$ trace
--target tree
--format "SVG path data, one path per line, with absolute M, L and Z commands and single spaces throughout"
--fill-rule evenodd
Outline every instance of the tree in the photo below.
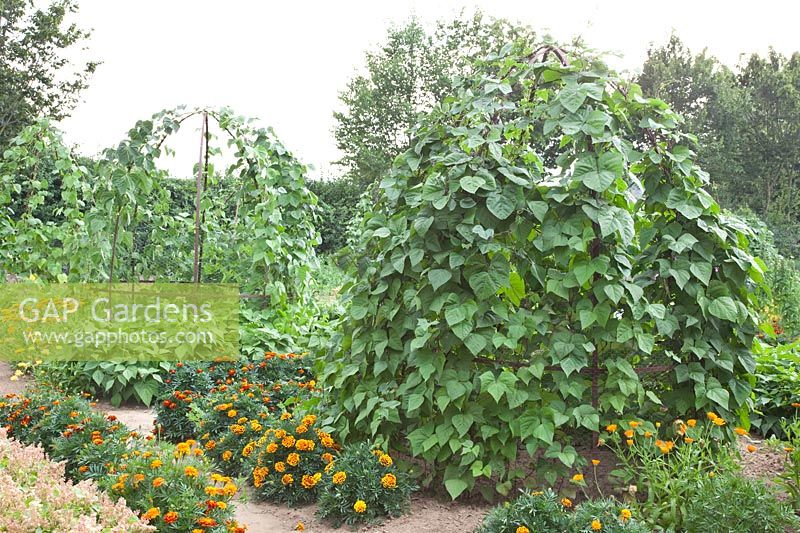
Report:
M 490 19 L 477 11 L 471 18 L 463 16 L 452 21 L 439 21 L 434 31 L 428 34 L 417 19 L 412 19 L 402 26 L 389 28 L 386 42 L 377 50 L 366 53 L 366 74 L 354 77 L 339 97 L 346 110 L 334 113 L 336 122 L 335 135 L 338 147 L 345 155 L 339 163 L 346 167 L 350 175 L 363 185 L 374 183 L 389 169 L 394 158 L 407 148 L 410 138 L 407 131 L 416 121 L 420 112 L 429 110 L 450 91 L 453 78 L 471 74 L 473 61 L 497 50 L 505 43 L 520 38 L 531 40 L 535 34 L 530 28 L 513 24 L 503 19 Z
M 58 120 L 67 116 L 77 103 L 79 94 L 87 85 L 88 78 L 94 71 L 98 63 L 90 61 L 82 65 L 72 65 L 67 57 L 67 53 L 89 37 L 90 33 L 74 24 L 64 25 L 69 14 L 77 13 L 78 7 L 74 0 L 55 0 L 43 9 L 35 8 L 33 0 L 4 0 L 0 5 L 0 147 L 5 147 L 10 139 L 38 117 L 50 117 Z
M 558 62 L 509 45 L 461 85 L 414 128 L 410 145 L 381 182 L 381 199 L 362 224 L 363 256 L 344 291 L 348 307 L 341 348 L 330 353 L 321 377 L 335 401 L 331 422 L 344 440 L 375 439 L 427 461 L 453 498 L 476 486 L 477 478 L 490 478 L 505 495 L 525 473 L 511 465 L 525 462 L 548 481 L 577 463 L 575 439 L 621 417 L 646 416 L 666 421 L 712 409 L 730 420 L 746 416 L 754 364 L 751 349 L 757 326 L 758 293 L 763 287 L 763 264 L 747 252 L 747 225 L 724 214 L 705 189 L 709 176 L 694 163 L 693 138 L 679 130 L 681 119 L 663 101 L 643 96 L 639 87 L 622 80 L 599 60 L 578 51 Z M 656 379 L 641 380 L 635 368 L 642 365 L 659 368 L 671 366 Z M 557 141 L 556 166 L 544 164 L 543 152 Z M 730 429 L 717 429 L 719 438 L 734 436 Z

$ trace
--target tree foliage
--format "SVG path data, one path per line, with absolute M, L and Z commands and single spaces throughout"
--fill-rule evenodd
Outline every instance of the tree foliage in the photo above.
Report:
M 74 24 L 66 24 L 67 17 L 78 10 L 75 0 L 53 0 L 44 8 L 38 8 L 32 0 L 4 0 L 0 5 L 0 147 L 5 147 L 10 139 L 39 117 L 63 118 L 67 116 L 76 103 L 80 93 L 87 85 L 88 79 L 98 64 L 92 61 L 79 65 L 71 65 L 66 52 L 72 51 L 89 37 L 90 33 Z
M 694 137 L 680 131 L 681 119 L 662 100 L 644 97 L 639 87 L 621 80 L 598 60 L 576 51 L 568 66 L 509 44 L 431 112 L 414 131 L 409 149 L 400 155 L 381 185 L 382 199 L 362 223 L 364 257 L 348 290 L 349 308 L 341 351 L 329 357 L 323 379 L 334 391 L 337 410 L 332 421 L 344 439 L 378 438 L 428 462 L 454 498 L 474 487 L 478 477 L 494 479 L 498 492 L 507 493 L 523 472 L 513 466 L 523 446 L 537 473 L 553 482 L 558 471 L 579 461 L 571 437 L 578 428 L 597 432 L 602 422 L 630 411 L 668 409 L 674 416 L 710 408 L 730 418 L 746 415 L 754 361 L 751 353 L 763 264 L 747 253 L 749 227 L 724 214 L 705 189 L 709 176 L 695 164 Z M 655 362 L 675 365 L 654 388 L 645 387 L 634 368 Z M 601 371 L 595 409 L 588 370 L 595 359 Z M 558 151 L 554 166 L 544 164 L 542 154 L 555 140 Z
M 450 21 L 439 21 L 432 32 L 427 32 L 418 20 L 412 19 L 402 26 L 390 28 L 385 42 L 378 50 L 366 53 L 366 73 L 354 77 L 340 96 L 345 111 L 333 113 L 336 121 L 335 135 L 338 147 L 345 155 L 340 162 L 359 183 L 367 185 L 378 181 L 391 165 L 394 158 L 408 147 L 410 139 L 408 130 L 415 124 L 420 112 L 429 110 L 449 92 L 453 78 L 469 75 L 472 71 L 474 61 L 500 49 L 504 43 L 520 38 L 530 41 L 534 34 L 530 28 L 513 24 L 503 19 L 492 19 L 478 12 L 471 16 L 462 16 Z

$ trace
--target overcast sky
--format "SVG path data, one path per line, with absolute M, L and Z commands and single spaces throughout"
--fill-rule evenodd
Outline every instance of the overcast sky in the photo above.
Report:
M 147 118 L 157 111 L 183 104 L 190 106 L 230 106 L 239 114 L 254 117 L 273 127 L 284 144 L 305 163 L 313 166 L 312 176 L 337 174 L 338 169 L 329 164 L 339 158 L 332 132 L 339 92 L 363 65 L 364 52 L 380 44 L 389 25 L 403 22 L 414 15 L 426 24 L 477 7 L 489 15 L 519 20 L 562 41 L 581 35 L 589 46 L 622 55 L 609 63 L 622 70 L 637 70 L 650 43 L 663 44 L 673 30 L 695 51 L 705 48 L 729 65 L 736 65 L 741 53 L 764 52 L 771 46 L 786 54 L 800 49 L 797 25 L 800 15 L 799 2 L 704 2 L 699 0 L 635 1 L 428 1 L 420 0 L 307 2 L 297 1 L 274 2 L 250 0 L 139 0 L 135 1 L 80 0 L 79 24 L 94 29 L 89 45 L 91 57 L 102 61 L 74 114 L 61 124 L 69 142 L 78 144 L 83 153 L 92 154 L 117 143 L 138 119 Z M 190 170 L 197 153 L 198 135 L 192 125 L 171 143 L 181 156 L 168 167 Z

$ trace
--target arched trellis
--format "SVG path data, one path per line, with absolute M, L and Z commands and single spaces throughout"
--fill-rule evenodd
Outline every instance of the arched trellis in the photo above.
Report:
M 175 251 L 175 241 L 168 238 L 187 231 L 188 218 L 171 216 L 163 211 L 163 203 L 170 200 L 162 182 L 168 175 L 155 164 L 161 155 L 169 153 L 164 142 L 192 117 L 201 118 L 200 151 L 195 176 L 192 282 L 203 281 L 203 259 L 209 233 L 225 246 L 217 246 L 212 256 L 217 265 L 224 264 L 227 271 L 214 280 L 239 282 L 245 292 L 280 297 L 298 293 L 308 280 L 309 269 L 314 263 L 314 246 L 319 240 L 314 224 L 316 198 L 305 186 L 305 168 L 281 145 L 271 130 L 254 126 L 251 121 L 235 115 L 228 109 L 177 109 L 160 112 L 150 120 L 138 122 L 126 139 L 115 148 L 106 150 L 98 166 L 98 179 L 94 189 L 94 205 L 86 215 L 90 241 L 102 248 L 102 259 L 95 274 L 114 281 L 120 269 L 120 248 L 124 243 L 129 249 L 131 262 L 144 260 L 134 251 L 132 232 L 140 221 L 151 224 L 151 238 L 163 242 L 152 244 L 152 249 L 167 256 Z M 213 147 L 209 120 L 215 121 L 234 153 L 234 161 L 218 173 L 210 159 L 219 150 Z M 230 199 L 214 197 L 210 181 L 234 180 Z M 146 264 L 139 273 L 154 277 Z M 169 279 L 174 272 L 166 271 L 160 277 Z

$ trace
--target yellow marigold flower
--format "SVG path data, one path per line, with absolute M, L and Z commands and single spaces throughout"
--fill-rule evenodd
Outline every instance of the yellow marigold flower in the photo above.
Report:
M 163 467 L 163 463 L 161 460 L 157 459 L 156 459 L 151 462 L 150 466 L 152 469 L 156 469 L 161 467 L 162 465 Z
M 530 531 L 527 527 L 523 526 L 518 526 L 516 529 L 515 533 L 530 533 Z
M 286 436 L 286 431 L 282 429 L 279 429 L 274 431 L 276 439 L 281 439 Z
M 313 426 L 317 419 L 317 416 L 313 415 L 307 415 L 302 419 L 301 424 L 305 426 Z
M 224 510 L 227 508 L 227 503 L 223 501 L 217 501 L 216 504 L 217 508 Z
M 285 412 L 280 416 L 280 419 L 281 421 L 285 421 L 291 419 L 292 417 L 291 413 Z
M 633 429 L 637 428 L 640 424 L 640 422 L 636 421 L 630 421 L 629 423 L 629 427 Z
M 282 439 L 281 444 L 286 448 L 290 448 L 294 447 L 295 443 L 295 439 L 292 435 L 287 435 Z
M 600 460 L 596 459 L 592 459 L 591 461 L 594 466 L 598 466 L 600 464 Z
M 392 466 L 393 462 L 392 458 L 387 454 L 382 454 L 378 459 L 380 464 L 385 467 L 389 467 Z
M 306 432 L 308 431 L 308 427 L 306 425 L 302 424 L 298 426 L 297 427 L 295 431 L 297 434 L 301 434 Z
M 165 479 L 162 477 L 156 477 L 152 482 L 153 487 L 157 488 L 161 486 L 165 483 Z
M 227 416 L 230 418 L 235 418 L 237 415 L 238 414 L 236 410 L 232 409 L 227 412 Z
M 632 516 L 632 512 L 629 509 L 625 508 L 620 511 L 620 519 L 624 522 L 630 520 Z
M 561 503 L 565 508 L 569 508 L 573 505 L 572 501 L 568 498 L 565 497 L 561 499 Z
M 297 466 L 300 462 L 300 455 L 296 453 L 290 453 L 287 457 L 286 461 L 289 465 L 293 467 Z
M 612 433 L 616 431 L 618 427 L 617 424 L 610 424 L 606 426 L 606 431 L 610 433 Z
M 738 427 L 734 430 L 736 434 L 740 436 L 744 436 L 748 434 L 747 430 L 741 427 Z
M 160 515 L 160 509 L 156 507 L 153 507 L 149 509 L 142 515 L 143 520 L 151 521 Z
M 335 442 L 331 436 L 326 434 L 320 437 L 320 441 L 324 448 L 332 448 L 335 446 Z
M 228 461 L 232 458 L 233 454 L 230 450 L 227 450 L 223 452 L 222 457 L 223 461 Z
M 363 513 L 366 511 L 367 507 L 366 503 L 362 500 L 357 500 L 353 506 L 354 511 L 357 513 Z
M 684 437 L 684 439 L 683 439 L 686 444 L 690 444 L 694 442 L 694 439 L 687 436 L 688 437 Z
M 251 430 L 256 432 L 261 431 L 262 427 L 263 427 L 258 421 L 254 420 L 250 422 L 250 426 Z
M 275 470 L 280 473 L 286 472 L 285 471 L 285 463 L 281 462 L 276 462 L 274 465 Z
M 327 452 L 323 454 L 322 453 L 321 459 L 325 464 L 329 464 L 333 459 L 333 455 Z
M 247 417 L 242 417 L 237 420 L 237 424 L 241 424 L 242 425 L 247 423 L 248 419 Z
M 727 423 L 726 422 L 723 418 L 719 417 L 718 417 L 713 420 L 713 423 L 718 426 L 723 426 Z
M 591 523 L 591 529 L 594 531 L 598 531 L 602 530 L 602 525 L 600 521 L 598 519 L 594 519 Z
M 187 477 L 197 477 L 199 472 L 198 472 L 197 468 L 196 468 L 192 466 L 189 466 L 185 467 L 184 472 Z
M 584 478 L 583 474 L 579 473 L 577 473 L 572 476 L 572 481 L 575 482 L 581 482 L 585 479 Z
M 231 497 L 235 495 L 238 491 L 238 490 L 235 484 L 229 482 L 227 483 L 226 483 L 222 490 L 223 495 L 226 496 Z
M 242 452 L 242 456 L 247 457 L 251 455 L 255 448 L 255 443 L 251 442 L 244 447 Z
M 246 430 L 247 429 L 243 426 L 238 424 L 234 424 L 230 426 L 230 430 L 235 434 L 238 435 L 242 435 Z
M 630 447 L 631 446 L 634 444 L 634 440 L 632 439 L 627 439 L 626 441 L 626 445 Z
M 633 438 L 634 434 L 635 434 L 634 430 L 630 429 L 624 432 L 624 436 L 628 438 L 628 439 Z
M 293 476 L 290 474 L 284 474 L 281 479 L 282 484 L 285 485 L 289 485 L 293 484 L 294 480 Z
M 397 485 L 397 479 L 395 475 L 391 473 L 388 473 L 381 478 L 381 483 L 384 488 L 389 489 L 395 489 Z
M 334 485 L 339 485 L 343 484 L 346 480 L 347 475 L 344 471 L 340 471 L 335 473 L 332 477 L 332 481 Z
M 256 467 L 253 472 L 253 481 L 256 488 L 259 488 L 263 483 L 269 473 L 269 469 L 266 467 Z
M 278 446 L 277 443 L 272 442 L 267 445 L 266 449 L 267 453 L 274 453 L 278 450 Z
M 718 415 L 716 413 L 712 412 L 708 412 L 706 415 L 708 419 L 708 420 L 713 421 L 718 418 Z
M 688 419 L 686 423 L 688 426 L 693 428 L 696 427 L 697 421 L 696 419 Z

